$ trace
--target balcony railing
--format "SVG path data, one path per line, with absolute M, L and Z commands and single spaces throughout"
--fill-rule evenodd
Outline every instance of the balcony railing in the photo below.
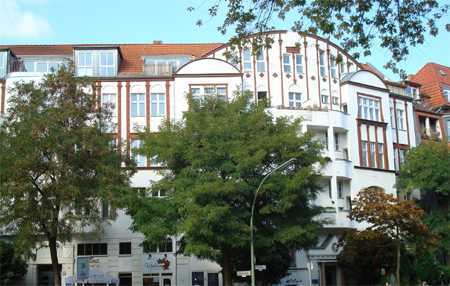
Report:
M 153 77 L 162 76 L 172 76 L 173 72 L 173 66 L 170 64 L 156 63 L 158 64 L 152 64 L 144 65 L 144 74 L 147 76 L 155 76 Z
M 425 140 L 441 141 L 441 136 L 440 132 L 435 129 L 427 128 L 422 128 L 421 131 L 421 138 Z
M 336 159 L 347 160 L 349 160 L 349 157 L 348 150 L 349 149 L 345 148 L 344 149 L 336 151 L 335 152 Z

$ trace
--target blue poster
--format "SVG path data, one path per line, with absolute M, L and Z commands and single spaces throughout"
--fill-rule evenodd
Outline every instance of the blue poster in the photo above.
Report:
M 87 280 L 89 277 L 89 257 L 78 257 L 77 260 L 77 281 L 83 280 Z

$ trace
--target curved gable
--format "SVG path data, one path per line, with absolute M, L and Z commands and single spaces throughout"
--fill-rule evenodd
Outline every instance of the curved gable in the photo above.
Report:
M 239 71 L 236 67 L 225 61 L 220 59 L 212 58 L 201 58 L 189 62 L 182 66 L 178 69 L 175 75 L 179 75 L 184 74 L 182 75 L 209 74 L 233 74 L 240 75 Z
M 343 81 L 349 81 L 349 82 L 362 84 L 364 85 L 377 87 L 383 89 L 387 89 L 387 87 L 382 79 L 376 74 L 370 71 L 366 70 L 358 70 L 358 71 L 348 74 L 344 77 Z

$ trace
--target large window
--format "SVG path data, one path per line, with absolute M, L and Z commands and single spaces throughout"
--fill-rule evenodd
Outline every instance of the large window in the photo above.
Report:
M 243 50 L 243 66 L 244 72 L 251 72 L 252 70 L 252 54 L 250 49 L 247 48 Z
M 146 156 L 143 155 L 138 152 L 138 148 L 139 150 L 141 148 L 143 144 L 141 140 L 137 140 L 137 139 L 131 141 L 131 156 L 134 160 L 136 164 L 137 167 L 146 167 L 147 163 L 147 159 Z
M 301 93 L 299 92 L 289 92 L 288 97 L 288 103 L 290 108 L 301 108 Z
M 360 118 L 376 121 L 380 121 L 381 117 L 380 110 L 380 100 L 375 98 L 361 96 L 359 97 L 358 98 L 358 114 Z
M 320 75 L 321 77 L 325 77 L 326 75 L 326 69 L 325 56 L 325 52 L 322 50 L 320 50 L 319 53 L 319 61 Z
M 102 108 L 104 108 L 110 111 L 112 116 L 115 116 L 116 114 L 116 94 L 114 93 L 103 93 L 101 97 Z
M 263 49 L 260 49 L 257 54 L 256 60 L 257 72 L 260 73 L 264 73 L 265 71 L 265 61 L 263 51 Z
M 80 256 L 86 256 L 107 255 L 107 243 L 87 243 L 83 244 L 78 244 L 77 247 L 77 255 Z
M 227 101 L 227 86 L 225 85 L 212 84 L 210 85 L 191 85 L 190 90 L 191 95 L 193 100 L 197 100 L 201 105 L 205 99 L 205 97 L 216 97 L 222 100 Z
M 165 116 L 166 112 L 166 97 L 164 93 L 152 93 L 151 96 L 151 116 L 154 117 L 161 117 Z
M 297 74 L 303 74 L 303 59 L 301 54 L 296 54 L 295 57 L 295 66 Z
M 116 76 L 117 72 L 117 52 L 114 50 L 80 50 L 76 52 L 76 58 L 77 76 L 103 76 L 105 77 Z
M 289 54 L 283 54 L 283 71 L 286 73 L 291 73 L 291 55 Z
M 7 52 L 5 51 L 1 52 L 0 53 L 0 78 L 1 78 L 5 77 L 7 70 Z
M 145 94 L 141 93 L 132 93 L 130 96 L 130 105 L 131 117 L 145 117 Z

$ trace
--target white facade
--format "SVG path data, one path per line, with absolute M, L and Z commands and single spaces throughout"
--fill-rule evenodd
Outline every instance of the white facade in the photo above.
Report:
M 328 209 L 321 217 L 328 220 L 316 246 L 311 249 L 297 251 L 292 269 L 279 285 L 342 285 L 344 278 L 336 265 L 336 243 L 343 230 L 350 228 L 363 228 L 348 218 L 351 202 L 363 187 L 379 186 L 389 193 L 396 194 L 395 185 L 396 161 L 401 150 L 410 148 L 416 142 L 414 128 L 412 100 L 404 95 L 400 87 L 390 86 L 373 72 L 366 70 L 343 50 L 328 41 L 315 36 L 300 36 L 294 32 L 275 31 L 265 34 L 274 40 L 271 49 L 264 49 L 260 55 L 249 55 L 244 49 L 235 55 L 241 61 L 233 65 L 227 61 L 228 46 L 224 45 L 182 66 L 173 74 L 167 77 L 121 76 L 96 79 L 95 95 L 115 105 L 113 132 L 117 138 L 132 145 L 137 133 L 146 127 L 156 132 L 163 119 L 180 120 L 188 107 L 186 96 L 189 92 L 198 95 L 212 93 L 229 98 L 236 92 L 247 90 L 253 92 L 255 100 L 266 98 L 270 105 L 267 110 L 275 116 L 286 116 L 294 118 L 303 118 L 302 131 L 310 131 L 327 146 L 323 153 L 332 160 L 322 170 L 325 179 L 323 191 L 319 194 L 315 203 Z M 203 272 L 204 285 L 215 285 L 212 281 L 221 268 L 214 263 L 174 254 L 177 245 L 174 239 L 171 252 L 145 254 L 141 245 L 143 235 L 129 231 L 130 218 L 120 211 L 117 219 L 105 228 L 104 234 L 99 238 L 79 238 L 59 250 L 63 280 L 77 276 L 77 248 L 78 243 L 100 242 L 108 244 L 107 255 L 97 255 L 91 265 L 100 272 L 116 278 L 125 273 L 131 274 L 133 285 L 149 285 L 149 275 L 160 275 L 160 285 L 194 285 L 193 276 L 201 275 L 195 272 Z M 159 178 L 158 171 L 160 167 L 146 158 L 139 158 L 139 170 L 132 180 L 133 187 L 144 188 Z M 0 102 L 0 110 L 5 110 L 9 94 L 8 90 L 17 80 L 38 80 L 43 74 L 11 72 L 0 83 L 0 91 L 4 90 Z M 27 275 L 27 285 L 32 285 L 37 278 L 37 265 L 50 264 L 50 257 L 47 248 L 37 251 L 37 259 L 30 262 L 30 270 Z M 119 255 L 119 242 L 131 242 L 131 254 Z M 157 260 L 163 258 L 165 254 L 170 265 L 166 270 Z M 402 110 L 393 117 L 392 110 Z M 221 275 L 217 275 L 221 286 Z M 335 62 L 338 57 L 343 60 Z

